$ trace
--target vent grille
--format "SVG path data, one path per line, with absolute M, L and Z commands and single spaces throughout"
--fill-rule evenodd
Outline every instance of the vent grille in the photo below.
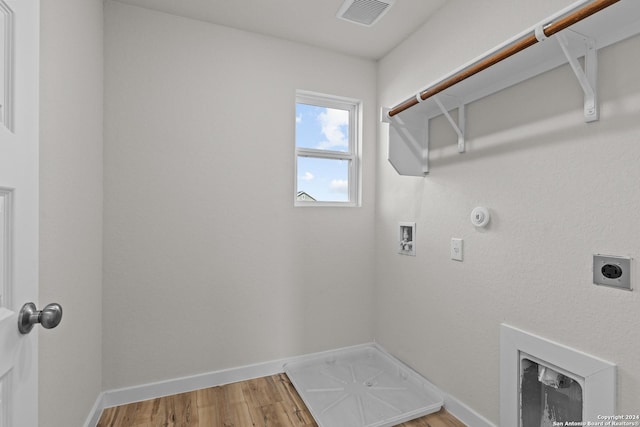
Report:
M 395 0 L 388 0 L 384 1 L 376 0 L 346 0 L 336 15 L 338 18 L 366 26 L 370 26 L 377 22 L 389 9 Z

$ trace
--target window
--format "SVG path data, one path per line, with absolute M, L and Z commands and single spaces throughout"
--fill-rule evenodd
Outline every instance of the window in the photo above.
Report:
M 295 135 L 296 173 L 296 184 L 294 198 L 296 206 L 359 206 L 359 134 L 359 102 L 354 100 L 299 91 L 296 97 Z

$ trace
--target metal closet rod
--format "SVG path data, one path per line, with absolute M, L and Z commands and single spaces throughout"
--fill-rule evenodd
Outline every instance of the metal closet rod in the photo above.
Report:
M 498 63 L 535 44 L 539 41 L 538 38 L 542 35 L 536 35 L 536 31 L 528 35 L 490 56 L 481 60 L 468 68 L 463 70 L 444 81 L 421 92 L 414 97 L 408 99 L 390 110 L 387 116 L 392 117 L 420 103 L 417 98 L 418 96 L 423 101 L 472 76 Z M 549 37 L 563 30 L 616 3 L 621 0 L 597 0 L 579 9 L 556 21 L 543 26 L 541 31 L 545 37 Z

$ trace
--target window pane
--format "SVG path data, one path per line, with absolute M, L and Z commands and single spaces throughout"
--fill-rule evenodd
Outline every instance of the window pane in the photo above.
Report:
M 306 201 L 341 202 L 349 202 L 349 187 L 348 180 L 350 161 L 346 160 L 327 159 L 306 157 L 299 157 L 297 161 L 297 201 Z
M 349 110 L 329 108 L 319 106 L 297 103 L 296 106 L 296 146 L 300 148 L 307 148 L 347 152 L 349 151 Z

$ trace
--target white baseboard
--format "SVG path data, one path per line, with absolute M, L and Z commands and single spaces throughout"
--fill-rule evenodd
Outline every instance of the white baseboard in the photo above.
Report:
M 496 425 L 454 397 L 443 392 L 444 398 L 444 406 L 446 410 L 469 427 L 496 427 Z
M 86 427 L 95 427 L 97 424 L 104 408 L 106 407 L 104 404 L 104 392 L 99 394 L 88 417 L 83 426 Z
M 211 387 L 219 386 L 236 382 L 283 373 L 283 364 L 299 361 L 309 357 L 316 357 L 336 350 L 321 352 L 271 361 L 249 365 L 202 374 L 119 389 L 104 391 L 99 395 L 93 408 L 85 423 L 84 427 L 95 427 L 103 410 L 107 408 L 140 401 Z M 371 343 L 347 347 L 344 349 L 355 349 L 373 345 Z
M 95 427 L 104 409 L 111 407 L 205 388 L 219 386 L 236 382 L 283 373 L 283 366 L 287 363 L 297 362 L 308 358 L 321 356 L 325 353 L 332 353 L 337 350 L 332 350 L 325 352 L 321 352 L 271 361 L 222 370 L 196 375 L 142 385 L 105 391 L 99 395 L 83 427 Z M 444 397 L 444 406 L 450 413 L 470 427 L 497 427 L 464 404 L 451 396 L 441 392 Z M 351 349 L 356 349 L 373 345 L 388 354 L 378 343 L 368 343 L 344 348 L 344 350 Z

